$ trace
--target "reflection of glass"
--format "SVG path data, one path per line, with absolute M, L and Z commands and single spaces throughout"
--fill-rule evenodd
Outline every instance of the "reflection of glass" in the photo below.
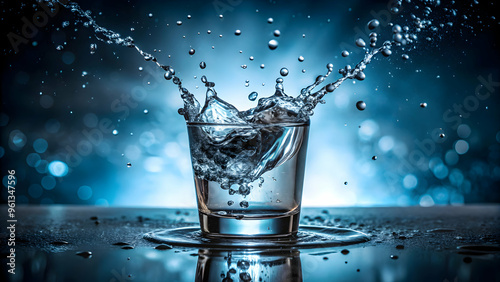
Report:
M 302 271 L 300 257 L 300 252 L 296 250 L 272 251 L 252 251 L 248 250 L 234 251 L 221 251 L 206 249 L 201 249 L 199 252 L 199 257 L 197 265 L 195 281 L 221 281 L 225 282 L 230 281 L 302 281 Z
M 240 236 L 265 237 L 287 236 L 297 232 L 301 203 L 309 123 L 295 124 L 238 125 L 195 123 L 187 123 L 197 196 L 201 229 L 204 236 L 242 237 Z

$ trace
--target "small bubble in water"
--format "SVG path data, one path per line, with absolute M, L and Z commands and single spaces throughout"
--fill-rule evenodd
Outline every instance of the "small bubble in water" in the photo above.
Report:
M 228 206 L 232 206 L 234 203 L 235 202 L 231 200 L 227 202 Z
M 195 53 L 195 49 L 191 48 L 189 51 L 190 56 L 191 55 L 194 55 Z
M 289 70 L 287 68 L 283 67 L 280 71 L 280 75 L 283 76 L 287 76 L 289 74 Z
M 373 157 L 372 155 L 372 160 L 377 160 L 378 157 L 374 155 Z
M 248 208 L 249 205 L 247 201 L 241 201 L 240 203 L 240 207 L 244 208 Z
M 447 136 L 443 133 L 440 133 L 439 136 L 440 138 L 444 138 Z
M 363 101 L 358 101 L 356 104 L 356 108 L 361 111 L 365 110 L 366 108 L 366 103 Z
M 207 30 L 207 34 L 211 34 L 211 30 Z
M 345 180 L 344 185 L 348 185 L 348 182 L 346 181 Z
M 144 109 L 143 112 L 144 114 L 148 114 L 149 113 L 148 109 Z
M 366 45 L 365 41 L 361 38 L 358 38 L 355 42 L 355 44 L 359 47 L 365 47 Z
M 261 64 L 260 67 L 262 69 L 266 68 L 265 67 L 265 64 Z
M 276 29 L 277 30 L 274 30 L 273 34 L 275 37 L 279 37 L 281 34 L 280 30 Z
M 58 45 L 56 48 L 56 50 L 60 51 L 64 49 L 65 48 L 61 45 Z
M 143 67 L 139 67 L 138 69 L 139 71 L 143 71 Z
M 204 74 L 201 78 L 201 82 L 206 83 L 207 83 L 207 79 L 205 75 Z
M 253 92 L 248 95 L 248 99 L 251 101 L 255 101 L 258 95 L 258 93 L 254 91 L 255 92 Z
M 303 62 L 304 61 L 304 57 L 303 56 L 299 56 L 298 59 L 299 62 Z
M 340 252 L 344 255 L 346 255 L 350 253 L 350 251 L 346 249 L 344 249 Z
M 191 15 L 187 15 L 187 19 L 191 19 L 193 17 Z
M 179 26 L 182 25 L 183 22 L 179 20 L 175 23 Z
M 342 57 L 348 57 L 350 53 L 346 50 L 342 51 L 342 55 L 341 53 Z
M 277 48 L 278 46 L 278 41 L 277 41 L 273 39 L 269 41 L 268 44 L 269 49 L 273 50 Z
M 255 59 L 253 58 L 255 57 L 251 56 L 250 55 L 249 60 L 253 61 Z
M 402 57 L 403 60 L 408 60 L 409 59 L 409 55 L 405 54 L 403 54 Z
M 307 71 L 304 69 L 302 69 L 302 73 L 305 73 Z
M 112 132 L 112 134 L 116 136 L 119 132 L 118 130 L 114 129 Z
M 236 31 L 235 29 L 235 35 L 237 36 L 241 35 L 241 30 L 237 29 Z
M 129 161 L 127 164 L 127 168 L 128 166 L 130 168 L 132 165 Z
M 202 63 L 201 61 L 199 65 L 201 69 L 205 69 L 206 68 L 206 64 L 203 60 Z
M 274 19 L 273 21 L 273 17 L 272 19 L 271 17 L 267 19 L 267 21 L 269 24 L 273 23 Z
M 372 30 L 376 28 L 380 25 L 380 22 L 376 19 L 371 19 L 373 20 L 369 21 L 367 25 L 370 30 Z
M 221 15 L 220 13 L 219 18 L 222 19 L 223 17 L 222 13 Z
M 283 83 L 283 78 L 280 77 L 276 79 L 276 83 Z
M 149 18 L 152 18 L 153 16 L 152 12 L 151 14 L 150 12 L 148 15 Z
M 424 103 L 420 103 L 420 107 L 422 108 L 426 108 L 427 107 L 427 103 L 423 102 Z

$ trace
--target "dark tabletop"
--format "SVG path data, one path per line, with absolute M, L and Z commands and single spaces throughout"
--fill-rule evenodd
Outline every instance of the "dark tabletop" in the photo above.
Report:
M 204 247 L 164 246 L 164 250 L 155 248 L 160 244 L 146 241 L 142 235 L 153 230 L 198 225 L 197 211 L 193 209 L 139 208 L 109 208 L 85 206 L 20 206 L 15 208 L 15 221 L 8 222 L 7 206 L 2 206 L 0 219 L 5 227 L 1 229 L 2 275 L 13 281 L 232 281 L 280 281 L 500 281 L 500 205 L 470 206 L 408 207 L 345 208 L 303 209 L 301 224 L 349 228 L 366 233 L 372 238 L 369 242 L 348 246 L 308 249 L 258 250 L 220 250 Z M 15 235 L 15 246 L 8 246 L 9 239 Z M 14 265 L 6 264 L 12 261 L 11 248 L 15 251 Z M 7 273 L 11 266 L 15 266 L 15 274 Z M 15 232 L 7 227 L 15 225 Z

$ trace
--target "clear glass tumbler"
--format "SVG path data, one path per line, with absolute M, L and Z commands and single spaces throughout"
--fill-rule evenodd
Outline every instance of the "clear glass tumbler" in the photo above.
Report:
M 309 125 L 308 123 L 256 124 L 225 124 L 187 123 L 201 229 L 203 236 L 226 237 L 283 237 L 297 233 L 300 213 Z

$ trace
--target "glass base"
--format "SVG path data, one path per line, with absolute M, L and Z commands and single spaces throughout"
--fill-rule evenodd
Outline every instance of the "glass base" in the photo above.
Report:
M 369 241 L 369 236 L 361 232 L 349 229 L 315 226 L 300 226 L 299 231 L 295 234 L 285 237 L 254 238 L 250 237 L 243 238 L 209 237 L 203 236 L 199 227 L 187 227 L 153 231 L 145 234 L 143 238 L 156 243 L 164 243 L 177 246 L 181 246 L 216 249 L 283 249 L 287 248 L 294 249 L 301 249 L 320 248 L 342 246 L 363 243 Z
M 300 213 L 288 214 L 277 217 L 231 217 L 211 215 L 200 213 L 199 216 L 202 235 L 206 237 L 243 238 L 249 237 L 253 238 L 286 237 L 295 234 L 298 230 Z

